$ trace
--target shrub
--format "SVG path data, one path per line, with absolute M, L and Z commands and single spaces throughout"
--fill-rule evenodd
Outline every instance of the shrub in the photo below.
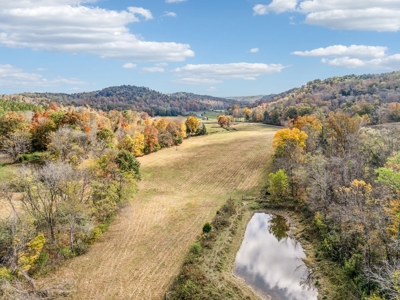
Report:
M 19 162 L 26 162 L 40 160 L 41 158 L 41 154 L 36 152 L 35 153 L 23 154 L 18 158 Z
M 36 262 L 35 264 L 40 267 L 44 266 L 50 259 L 50 257 L 48 253 L 46 251 L 42 251 L 39 256 L 39 257 Z
M 100 239 L 103 233 L 101 227 L 97 226 L 96 227 L 92 229 L 90 233 L 90 237 L 86 240 L 91 244 L 94 243 L 96 240 Z
M 212 227 L 210 223 L 208 221 L 206 224 L 205 222 L 205 226 L 204 224 L 202 231 L 203 229 L 203 233 L 209 233 L 212 229 Z
M 12 279 L 11 271 L 7 268 L 5 267 L 1 267 L 0 270 L 0 279 L 4 279 L 9 281 L 13 280 Z
M 75 255 L 74 253 L 69 246 L 67 246 L 65 247 L 60 250 L 60 254 L 65 258 L 68 259 L 74 257 Z
M 198 242 L 193 243 L 190 247 L 190 252 L 193 254 L 200 254 L 201 250 L 201 244 Z
M 76 245 L 74 251 L 75 249 L 75 253 L 77 256 L 82 255 L 88 252 L 89 248 L 88 244 L 84 243 L 80 243 Z

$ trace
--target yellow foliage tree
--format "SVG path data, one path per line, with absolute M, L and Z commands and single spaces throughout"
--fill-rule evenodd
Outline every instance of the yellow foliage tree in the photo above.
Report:
M 18 263 L 22 269 L 22 270 L 27 271 L 31 269 L 31 268 L 39 257 L 40 254 L 46 241 L 44 236 L 41 232 L 38 235 L 26 244 L 27 246 L 27 250 L 23 252 L 19 255 Z
M 168 121 L 167 123 L 166 119 L 159 119 L 153 122 L 155 123 L 152 125 L 156 127 L 158 131 L 164 131 L 166 128 L 168 124 Z
M 134 142 L 134 146 L 133 153 L 136 157 L 143 156 L 144 154 L 144 150 L 145 146 L 144 139 L 145 139 L 144 134 L 139 132 L 135 132 Z
M 182 123 L 181 126 L 181 132 L 182 138 L 188 137 L 187 136 L 187 132 L 186 134 L 187 128 L 187 127 L 185 123 Z
M 304 126 L 308 125 L 313 129 L 316 131 L 318 131 L 322 130 L 322 124 L 319 119 L 312 115 L 307 115 L 303 116 L 300 116 L 293 120 L 293 127 L 297 128 L 300 130 L 302 130 Z
M 126 134 L 126 136 L 119 142 L 118 147 L 119 150 L 126 150 L 132 153 L 134 153 L 135 143 L 134 139 L 128 134 Z
M 252 113 L 252 111 L 247 107 L 246 106 L 243 110 L 243 113 L 245 117 L 246 121 L 250 120 Z
M 291 157 L 297 147 L 304 148 L 305 146 L 305 142 L 307 138 L 307 134 L 305 132 L 301 131 L 297 128 L 290 129 L 286 128 L 281 130 L 280 130 L 275 133 L 273 142 L 273 146 L 275 150 L 277 155 L 283 155 Z
M 186 121 L 186 125 L 189 130 L 191 134 L 195 133 L 198 127 L 199 123 L 197 117 L 193 116 L 189 116 Z

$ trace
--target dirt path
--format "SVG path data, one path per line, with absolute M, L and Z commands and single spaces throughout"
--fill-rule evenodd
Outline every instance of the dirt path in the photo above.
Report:
M 86 255 L 73 259 L 58 271 L 56 275 L 58 279 L 65 278 L 74 280 L 76 287 L 75 299 L 163 299 L 166 290 L 172 279 L 178 272 L 185 253 L 190 245 L 200 233 L 203 224 L 211 220 L 217 210 L 230 196 L 255 195 L 259 192 L 260 185 L 266 177 L 265 167 L 272 151 L 272 138 L 276 129 L 263 126 L 242 124 L 237 126 L 238 131 L 193 138 L 184 141 L 177 151 L 173 148 L 163 150 L 140 159 L 141 164 L 142 180 L 139 186 L 140 191 L 135 197 L 131 206 L 125 208 L 106 234 L 91 249 Z

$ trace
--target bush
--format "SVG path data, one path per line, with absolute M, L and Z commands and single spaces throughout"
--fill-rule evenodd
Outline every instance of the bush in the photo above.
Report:
M 201 244 L 198 242 L 193 243 L 190 247 L 190 252 L 193 254 L 200 254 L 202 247 L 201 249 Z
M 212 229 L 212 227 L 210 223 L 208 221 L 206 224 L 205 222 L 205 226 L 204 224 L 202 231 L 203 229 L 203 233 L 209 233 Z
M 91 230 L 89 238 L 87 240 L 90 244 L 94 243 L 94 242 L 102 237 L 103 232 L 101 228 L 102 227 L 97 226 Z
M 44 266 L 50 259 L 50 258 L 49 254 L 45 251 L 42 251 L 39 256 L 39 257 L 36 262 L 35 265 L 39 266 L 40 267 Z
M 65 247 L 60 250 L 60 254 L 66 259 L 68 259 L 74 257 L 75 255 L 74 253 L 69 246 L 67 246 Z
M 7 268 L 5 267 L 1 267 L 0 270 L 0 279 L 4 279 L 8 281 L 11 281 L 12 279 L 11 271 Z
M 75 249 L 75 253 L 77 256 L 82 255 L 88 252 L 89 248 L 88 244 L 84 243 L 80 243 L 76 245 L 74 251 Z
M 18 158 L 19 162 L 26 162 L 40 160 L 41 158 L 41 153 L 34 152 L 36 153 L 23 154 Z

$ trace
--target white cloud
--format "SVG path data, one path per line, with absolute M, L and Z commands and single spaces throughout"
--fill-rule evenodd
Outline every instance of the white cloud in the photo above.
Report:
M 158 63 L 154 65 L 157 67 L 167 67 L 168 65 L 168 63 L 162 62 L 163 63 Z
M 332 66 L 349 68 L 356 69 L 354 68 L 372 69 L 395 70 L 400 69 L 400 54 L 394 54 L 396 55 L 387 56 L 382 58 L 378 58 L 369 60 L 348 57 L 344 57 L 332 59 L 322 59 L 321 61 L 328 64 Z
M 184 77 L 186 78 L 182 78 L 175 80 L 173 80 L 173 82 L 181 84 L 195 85 L 214 84 L 219 84 L 223 82 L 220 80 L 204 78 L 194 77 Z
M 174 12 L 165 11 L 164 14 L 164 16 L 169 17 L 177 17 L 177 14 Z
M 158 67 L 146 67 L 142 68 L 142 71 L 150 73 L 161 73 L 165 71 L 164 68 Z
M 254 48 L 250 49 L 251 54 L 252 53 L 256 53 L 259 52 L 259 48 Z
M 214 92 L 218 91 L 217 88 L 212 86 L 213 87 L 208 87 L 210 88 L 205 89 L 205 91 L 210 92 Z
M 64 52 L 74 54 L 84 53 L 111 59 L 122 59 L 138 61 L 183 61 L 185 58 L 195 56 L 189 45 L 172 42 L 164 42 L 146 41 L 139 36 L 132 34 L 127 26 L 131 23 L 154 18 L 149 10 L 139 7 L 129 7 L 123 11 L 108 10 L 96 7 L 87 7 L 80 4 L 93 1 L 65 0 L 40 0 L 36 1 L 16 0 L 14 1 L 0 1 L 0 45 L 14 48 L 19 47 L 56 52 Z
M 276 13 L 281 13 L 287 11 L 295 10 L 298 1 L 296 0 L 274 0 L 268 5 L 266 5 L 258 4 L 253 7 L 254 14 L 258 15 L 262 15 L 267 14 L 271 11 L 275 12 Z
M 186 77 L 174 82 L 184 82 L 187 84 L 208 84 L 213 83 L 209 80 L 215 80 L 220 81 L 223 79 L 234 79 L 255 80 L 259 76 L 266 74 L 276 73 L 281 71 L 285 66 L 278 64 L 250 63 L 247 63 L 241 62 L 243 63 L 217 64 L 199 64 L 197 65 L 189 64 L 181 68 L 177 68 L 172 71 L 179 76 Z
M 313 50 L 307 51 L 298 51 L 292 52 L 292 54 L 302 56 L 341 56 L 362 57 L 371 57 L 373 58 L 384 57 L 386 52 L 388 49 L 387 47 L 377 46 L 353 45 L 349 46 L 339 45 L 330 46 L 325 48 L 318 48 Z
M 44 71 L 48 69 L 44 68 L 40 68 L 40 67 L 35 70 L 40 71 Z
M 137 65 L 132 63 L 127 63 L 123 65 L 123 68 L 129 69 L 133 69 L 137 67 Z
M 378 46 L 352 45 L 348 47 L 341 45 L 335 45 L 324 48 L 319 48 L 307 51 L 296 51 L 291 54 L 312 57 L 322 57 L 321 62 L 328 64 L 332 66 L 350 68 L 379 69 L 387 70 L 400 68 L 400 54 L 387 55 L 388 47 Z M 337 57 L 330 59 L 325 57 Z
M 357 30 L 385 31 L 394 32 L 400 30 L 400 0 L 369 0 L 359 1 L 337 0 L 274 0 L 268 5 L 257 4 L 253 9 L 255 14 L 263 15 L 272 11 L 276 13 L 281 13 L 285 11 L 295 11 L 306 15 L 305 23 L 327 27 L 334 29 Z
M 165 0 L 166 3 L 178 3 L 186 1 L 187 0 Z
M 54 79 L 50 80 L 46 79 L 42 75 L 34 73 L 28 73 L 20 69 L 9 64 L 0 65 L 0 87 L 7 88 L 13 88 L 30 87 L 28 88 L 37 87 L 42 87 L 57 86 L 65 84 L 72 85 L 83 85 L 87 84 L 87 83 L 74 78 L 68 79 L 62 77 L 58 77 Z

